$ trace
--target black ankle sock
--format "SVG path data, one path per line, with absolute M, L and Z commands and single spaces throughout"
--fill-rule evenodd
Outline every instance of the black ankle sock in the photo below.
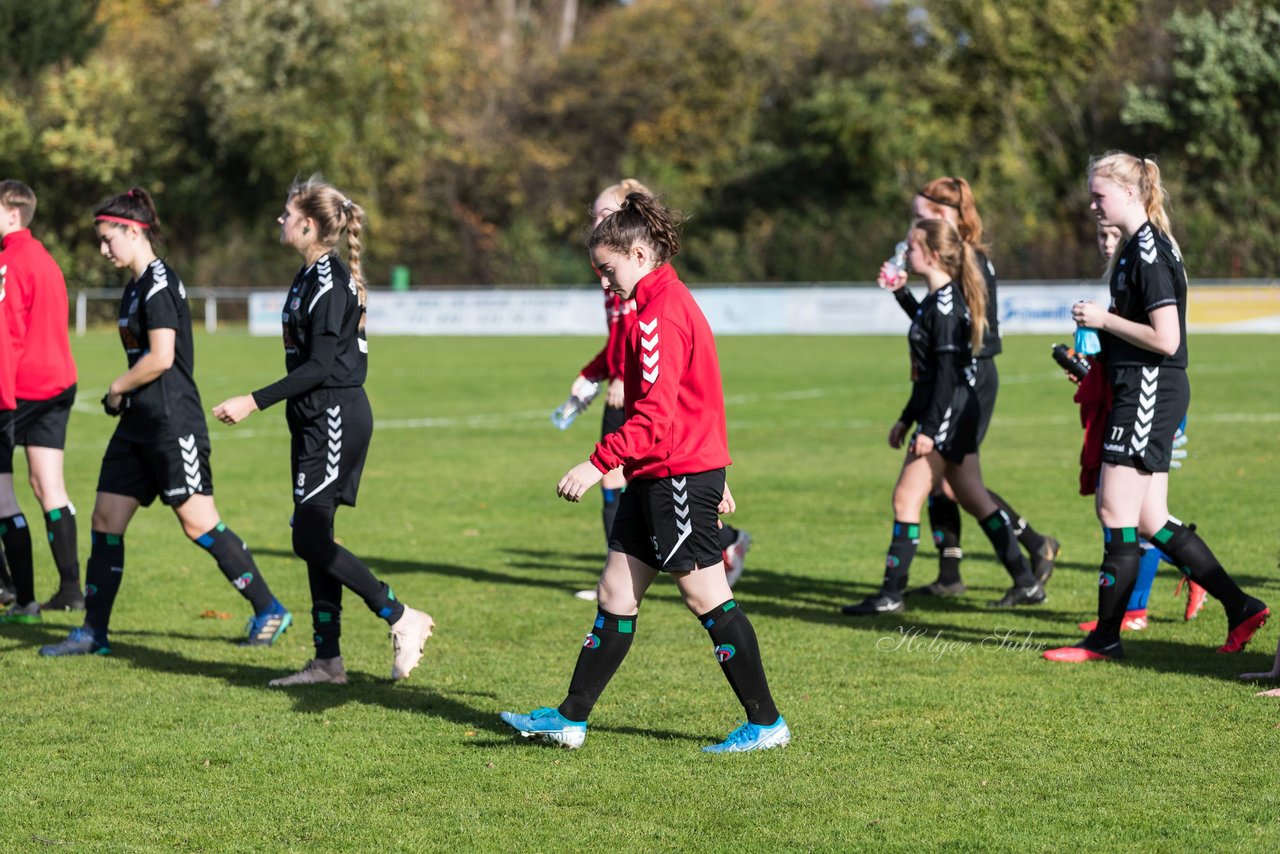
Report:
M 256 614 L 261 614 L 272 606 L 274 598 L 267 583 L 261 576 L 248 548 L 238 536 L 220 521 L 214 528 L 193 541 L 212 555 L 223 574 L 232 584 L 251 604 Z
M 728 682 L 740 702 L 749 721 L 758 725 L 769 726 L 777 722 L 779 714 L 768 687 L 755 633 L 750 621 L 731 598 L 710 612 L 698 617 L 715 645 L 714 653 Z
M 1002 510 L 998 509 L 989 516 L 981 520 L 981 527 L 991 543 L 997 558 L 1005 567 L 1016 586 L 1025 588 L 1037 584 L 1036 580 L 1023 556 L 1013 535 L 1008 518 Z
M 1195 531 L 1195 525 L 1185 526 L 1177 519 L 1170 517 L 1164 526 L 1152 536 L 1152 540 L 1181 570 L 1189 578 L 1205 588 L 1207 592 L 1223 604 L 1232 626 L 1249 613 L 1251 597 L 1245 594 L 1228 574 L 1209 548 Z
M 25 517 L 21 512 L 12 516 L 0 519 L 0 540 L 3 544 L 11 575 L 17 605 L 26 605 L 34 601 L 34 579 L 31 536 Z
M 597 700 L 616 672 L 632 645 L 634 638 L 637 615 L 619 616 L 600 609 L 591 632 L 587 636 L 581 648 L 566 698 L 559 707 L 560 714 L 572 721 L 586 721 Z
M 1104 529 L 1104 556 L 1099 575 L 1098 624 L 1093 636 L 1098 644 L 1105 645 L 1119 639 L 1125 611 L 1136 583 L 1141 557 L 1141 551 L 1135 527 Z
M 602 488 L 601 491 L 603 503 L 602 508 L 602 519 L 607 547 L 608 542 L 621 495 L 623 491 L 622 489 L 614 489 Z
M 920 527 L 918 523 L 911 523 L 894 520 L 891 544 L 887 553 L 881 593 L 897 598 L 901 598 L 906 587 L 911 564 L 918 546 Z
M 340 643 L 343 585 L 323 567 L 308 564 L 308 579 L 312 603 L 313 633 L 313 640 L 315 647 L 315 658 L 320 659 L 334 658 L 341 655 Z
M 105 642 L 112 609 L 122 581 L 125 553 L 125 549 L 122 535 L 91 531 L 91 551 L 87 566 L 85 592 L 86 609 L 85 624 L 94 631 L 97 641 Z
M 938 581 L 947 584 L 961 583 L 960 566 L 963 555 L 960 541 L 961 525 L 960 509 L 957 503 L 940 493 L 929 496 L 928 511 L 933 540 L 939 555 L 939 572 Z
M 730 547 L 736 540 L 739 534 L 739 530 L 729 524 L 725 524 L 718 529 L 718 534 L 719 546 L 722 551 Z
M 1038 554 L 1044 545 L 1045 538 L 1040 534 L 1006 501 L 994 491 L 987 490 L 1000 509 L 1004 511 L 1009 520 L 1014 535 L 1022 546 L 1033 555 Z
M 66 507 L 53 509 L 44 514 L 47 532 L 53 559 L 60 577 L 60 590 L 79 592 L 80 582 L 80 569 L 78 557 L 76 517 L 74 508 L 69 503 Z

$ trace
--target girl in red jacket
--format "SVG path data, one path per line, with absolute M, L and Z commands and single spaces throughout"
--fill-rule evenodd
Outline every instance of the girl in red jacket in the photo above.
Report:
M 679 249 L 678 216 L 647 194 L 633 192 L 590 232 L 587 242 L 593 262 L 614 294 L 637 302 L 636 326 L 627 335 L 624 364 L 626 422 L 599 442 L 588 460 L 572 468 L 558 483 L 557 494 L 575 503 L 608 472 L 622 465 L 629 486 L 621 497 L 611 532 L 606 564 L 598 586 L 599 612 L 580 652 L 566 698 L 558 708 L 539 708 L 528 714 L 503 712 L 501 718 L 524 736 L 575 749 L 585 743 L 587 716 L 632 645 L 640 600 L 660 570 L 671 573 L 687 605 L 710 634 L 717 660 L 744 708 L 748 720 L 721 743 L 704 748 L 708 752 L 740 752 L 785 746 L 791 735 L 770 694 L 752 624 L 734 600 L 726 578 L 717 531 L 718 513 L 734 511 L 734 502 L 725 482 L 725 467 L 730 464 L 721 380 L 712 332 L 699 308 L 669 262 Z

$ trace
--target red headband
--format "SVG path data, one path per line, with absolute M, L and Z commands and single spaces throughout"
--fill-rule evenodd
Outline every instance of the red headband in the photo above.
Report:
M 108 215 L 100 215 L 95 218 L 95 222 L 109 222 L 122 225 L 131 225 L 136 226 L 142 229 L 150 229 L 149 224 L 136 220 L 127 218 Z

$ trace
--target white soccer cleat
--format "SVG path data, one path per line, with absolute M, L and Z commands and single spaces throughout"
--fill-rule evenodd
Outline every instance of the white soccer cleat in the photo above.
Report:
M 347 676 L 341 655 L 326 659 L 313 659 L 308 661 L 301 671 L 290 675 L 269 681 L 268 685 L 272 687 L 285 687 L 314 684 L 331 684 L 342 685 L 347 683 Z
M 393 654 L 392 680 L 406 679 L 421 661 L 425 642 L 432 634 L 434 622 L 430 615 L 406 606 L 401 618 L 392 625 L 390 633 L 393 643 Z

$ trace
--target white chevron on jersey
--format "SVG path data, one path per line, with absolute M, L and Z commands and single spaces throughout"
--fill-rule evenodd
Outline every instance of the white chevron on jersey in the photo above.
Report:
M 144 302 L 149 301 L 152 296 L 165 289 L 168 285 L 167 278 L 167 273 L 164 265 L 157 257 L 149 266 L 152 272 L 153 278 L 153 285 L 144 298 Z
M 1157 258 L 1157 254 L 1154 233 L 1149 226 L 1143 228 L 1138 235 L 1139 243 L 1139 252 L 1140 256 L 1144 262 L 1150 264 L 1155 262 Z
M 938 292 L 937 303 L 938 310 L 941 314 L 949 316 L 953 310 L 953 293 L 951 287 L 946 287 Z
M 319 299 L 333 287 L 332 271 L 328 255 L 326 254 L 320 258 L 316 265 L 317 275 L 320 286 L 312 300 L 308 306 L 308 314 L 311 313 Z
M 326 470 L 326 477 L 319 485 L 304 497 L 300 503 L 304 503 L 336 480 L 339 474 L 339 464 L 341 459 L 342 439 L 343 432 L 342 427 L 341 405 L 336 405 L 326 410 L 328 433 L 328 448 Z
M 940 445 L 944 443 L 948 435 L 953 409 L 948 407 L 943 416 L 935 437 L 935 444 Z
M 659 375 L 659 367 L 657 363 L 660 355 L 658 348 L 659 338 L 655 331 L 659 319 L 654 318 L 647 324 L 642 321 L 637 321 L 643 335 L 639 338 L 642 350 L 641 356 L 643 364 L 641 374 L 644 381 L 651 383 L 655 382 Z

